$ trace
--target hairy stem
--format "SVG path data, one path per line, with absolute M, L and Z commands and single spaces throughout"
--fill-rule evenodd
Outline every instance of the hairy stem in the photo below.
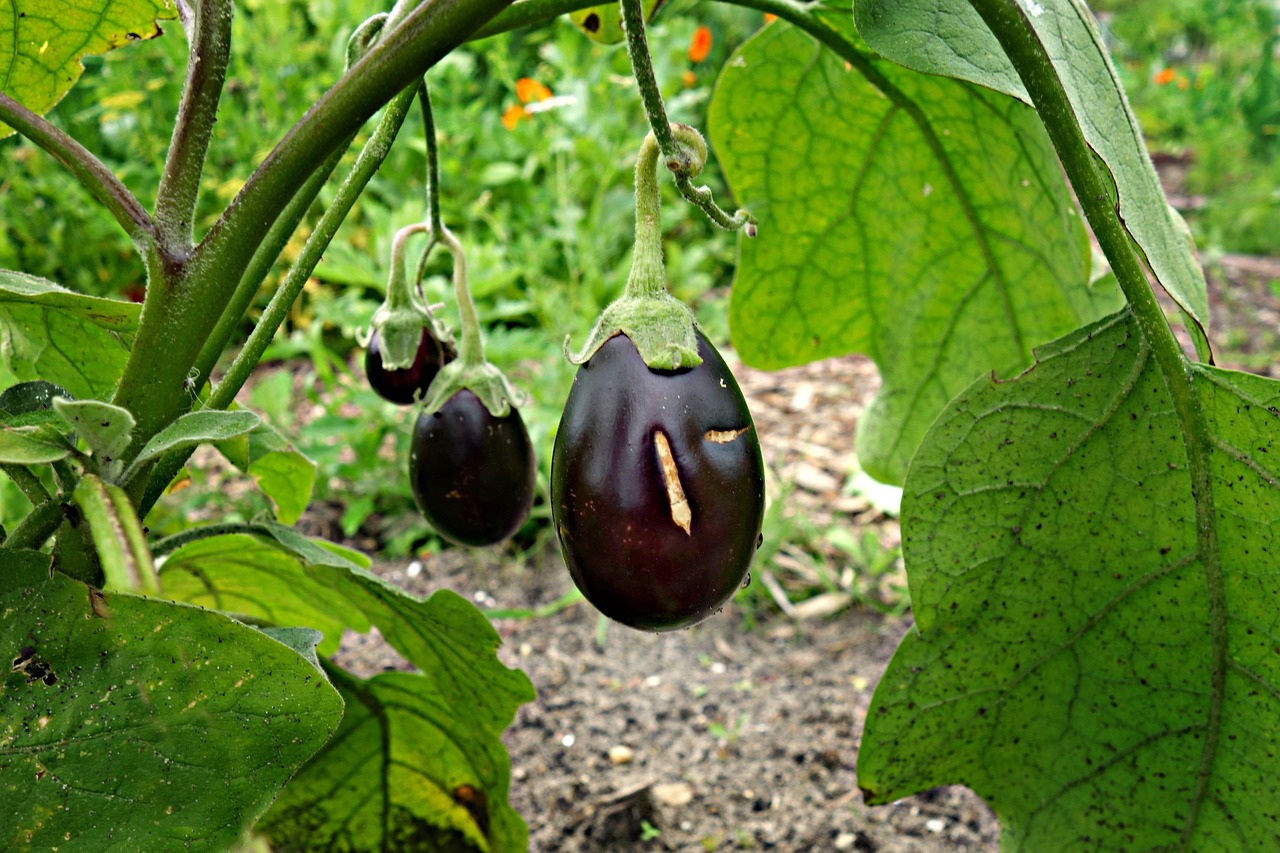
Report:
M 56 533 L 65 519 L 62 501 L 51 499 L 34 507 L 11 532 L 0 547 L 13 550 L 25 548 L 40 548 Z
M 190 38 L 187 70 L 182 97 L 157 195 L 154 221 L 158 240 L 170 254 L 182 254 L 191 248 L 195 212 L 201 177 L 226 73 L 230 50 L 233 0 L 201 0 L 196 7 Z
M 0 464 L 0 471 L 8 475 L 33 505 L 37 506 L 50 500 L 51 496 L 38 477 L 23 465 L 13 464 Z
M 641 144 L 635 170 L 635 203 L 636 207 L 635 238 L 632 267 L 623 293 L 629 297 L 651 297 L 664 295 L 666 291 L 661 232 L 661 196 L 657 176 L 657 164 L 660 151 L 654 134 L 649 132 Z
M 314 173 L 289 203 L 253 256 L 234 293 L 223 310 L 217 325 L 211 333 L 197 357 L 191 377 L 198 387 L 210 378 L 214 367 L 242 322 L 259 288 L 297 229 L 312 204 L 347 150 L 345 145 L 335 150 L 326 163 Z
M 208 409 L 225 409 L 229 407 L 259 361 L 318 262 L 357 199 L 384 160 L 412 104 L 415 89 L 410 87 L 389 104 L 378 126 L 361 151 L 351 171 L 339 188 L 332 203 L 320 218 L 281 286 L 269 303 L 257 325 L 204 406 Z M 139 506 L 139 517 L 144 518 L 189 456 L 189 452 L 167 454 L 150 472 Z M 137 484 L 125 483 L 126 489 L 137 488 Z
M 0 118 L 63 165 L 112 215 L 137 246 L 151 241 L 154 225 L 144 208 L 118 178 L 99 160 L 80 143 L 42 117 L 0 92 Z
M 307 112 L 253 174 L 231 205 L 191 254 L 176 257 L 153 251 L 146 259 L 149 277 L 148 296 L 130 356 L 112 402 L 133 412 L 136 422 L 134 441 L 124 455 L 127 464 L 147 440 L 181 413 L 189 399 L 182 391 L 189 372 L 256 251 L 283 210 L 318 167 L 382 105 L 409 86 L 415 86 L 428 68 L 467 38 L 474 29 L 509 4 L 509 0 L 427 0 L 409 11 L 400 25 L 388 32 Z
M 482 365 L 485 361 L 477 311 L 469 289 L 468 276 L 464 250 L 460 243 L 448 229 L 442 226 L 438 236 L 441 243 L 450 251 L 453 261 L 453 281 L 460 322 L 458 361 L 463 365 Z

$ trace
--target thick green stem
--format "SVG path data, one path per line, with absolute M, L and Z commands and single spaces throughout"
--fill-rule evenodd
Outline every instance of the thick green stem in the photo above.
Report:
M 195 212 L 201 177 L 224 83 L 230 51 L 231 31 L 234 3 L 230 0 L 199 0 L 191 27 L 187 72 L 178 114 L 157 195 L 154 221 L 158 240 L 169 254 L 184 254 L 191 247 Z
M 8 549 L 41 548 L 57 531 L 65 519 L 65 515 L 61 501 L 54 499 L 35 506 L 11 532 L 0 547 Z
M 203 408 L 224 410 L 229 407 L 259 361 L 318 262 L 357 199 L 384 160 L 412 104 L 415 90 L 410 87 L 390 103 L 374 133 L 362 149 L 350 173 L 339 188 L 333 201 L 320 218 L 281 287 L 274 295 L 253 331 Z M 190 453 L 167 454 L 150 472 L 139 506 L 139 517 L 143 519 L 188 458 Z M 137 490 L 141 484 L 132 482 L 124 484 L 127 490 Z
M 661 200 L 657 174 L 657 165 L 660 149 L 654 134 L 650 133 L 645 138 L 639 150 L 635 172 L 635 198 L 636 210 L 635 241 L 632 267 L 623 293 L 629 297 L 649 297 L 665 295 L 666 289 L 661 230 Z
M 42 117 L 0 92 L 0 119 L 9 125 L 60 163 L 108 210 L 137 246 L 150 242 L 153 232 L 152 221 L 143 207 L 118 178 L 80 143 Z
M 50 500 L 51 496 L 38 477 L 25 467 L 17 464 L 1 464 L 0 468 L 18 487 L 33 505 L 37 506 Z
M 319 166 L 380 106 L 419 80 L 428 68 L 467 38 L 474 29 L 509 4 L 509 0 L 427 0 L 409 12 L 400 25 L 387 33 L 294 127 L 255 172 L 221 218 L 189 256 L 173 257 L 160 252 L 148 253 L 149 292 L 131 353 L 113 401 L 135 414 L 135 438 L 125 455 L 126 464 L 147 440 L 181 413 L 189 400 L 183 389 L 189 371 L 259 246 L 279 215 Z
M 1014 0 L 970 0 L 1003 48 L 1025 86 L 1045 126 L 1087 218 L 1107 258 L 1162 375 L 1184 437 L 1195 509 L 1198 552 L 1203 566 L 1212 652 L 1208 706 L 1199 766 L 1183 826 L 1183 847 L 1189 843 L 1204 801 L 1220 741 L 1228 656 L 1226 590 L 1215 516 L 1213 478 L 1209 463 L 1211 443 L 1202 408 L 1194 389 L 1190 365 L 1166 321 L 1130 243 L 1122 221 L 1078 123 L 1071 102 L 1044 47 L 1020 5 Z
M 425 76 L 419 91 L 419 101 L 423 124 L 423 131 L 426 147 L 426 166 L 425 181 L 426 203 L 426 219 L 432 232 L 437 233 L 443 229 L 440 206 L 438 158 L 437 140 L 432 105 Z
M 197 357 L 191 378 L 199 387 L 210 378 L 214 367 L 239 327 L 259 288 L 346 151 L 345 145 L 335 150 L 323 167 L 315 172 L 276 221 L 266 239 L 255 253 L 232 297 L 225 307 L 217 324 Z
M 485 362 L 478 315 L 469 288 L 465 254 L 461 245 L 451 232 L 442 226 L 438 235 L 439 241 L 451 252 L 453 263 L 453 282 L 460 320 L 460 332 L 458 360 L 462 366 L 479 366 Z

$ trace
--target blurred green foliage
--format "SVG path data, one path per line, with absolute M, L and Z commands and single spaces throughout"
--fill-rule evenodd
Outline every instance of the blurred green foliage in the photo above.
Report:
M 1092 4 L 1103 22 L 1125 86 L 1152 150 L 1189 157 L 1186 192 L 1204 198 L 1203 205 L 1186 216 L 1202 249 L 1264 254 L 1280 253 L 1280 8 L 1268 0 L 1100 0 Z

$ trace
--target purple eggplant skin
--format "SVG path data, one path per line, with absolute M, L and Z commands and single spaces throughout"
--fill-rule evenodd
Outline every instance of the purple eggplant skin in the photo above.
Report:
M 398 405 L 411 405 L 415 400 L 415 393 L 422 397 L 440 369 L 455 357 L 452 347 L 443 344 L 424 326 L 421 340 L 413 362 L 409 367 L 397 370 L 388 370 L 383 367 L 380 338 L 376 331 L 370 338 L 365 355 L 365 371 L 369 386 L 382 398 Z
M 536 464 L 532 444 L 518 410 L 513 408 L 506 417 L 494 417 L 472 391 L 464 389 L 451 396 L 437 412 L 421 411 L 412 435 L 409 468 L 411 490 L 424 517 L 442 536 L 457 544 L 476 547 L 498 543 L 514 534 L 529 515 L 536 488 Z
M 552 516 L 569 572 L 583 596 L 608 617 L 635 628 L 657 631 L 689 627 L 716 612 L 742 584 L 758 545 L 764 510 L 764 470 L 758 437 L 741 391 L 717 350 L 698 332 L 698 351 L 704 363 L 692 369 L 659 372 L 646 366 L 629 338 L 620 334 L 608 339 L 577 372 L 556 436 L 551 473 Z

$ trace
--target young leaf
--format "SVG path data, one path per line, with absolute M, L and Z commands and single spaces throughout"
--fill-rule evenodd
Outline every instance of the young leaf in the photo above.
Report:
M 89 526 L 106 581 L 106 589 L 155 595 L 160 593 L 159 580 L 142 527 L 132 504 L 121 488 L 104 482 L 96 476 L 88 473 L 77 484 L 73 497 Z
M 0 270 L 0 351 L 9 370 L 22 381 L 42 379 L 62 386 L 77 398 L 109 398 L 127 359 L 141 308 L 133 303 L 83 295 L 65 289 L 47 280 L 7 270 Z
M 262 421 L 256 414 L 246 411 L 228 411 L 206 410 L 184 414 L 149 440 L 140 451 L 133 464 L 138 465 L 174 449 L 187 449 L 202 443 L 210 443 L 227 440 L 247 433 L 261 425 Z
M 44 428 L 26 427 L 17 428 L 5 426 L 0 428 L 0 464 L 32 465 L 57 461 L 70 455 L 72 450 L 61 435 L 56 432 Z
M 1206 284 L 1187 227 L 1179 214 L 1167 203 L 1141 134 L 1093 16 L 1081 0 L 1030 3 L 1027 18 L 1051 58 L 1088 143 L 1111 174 L 1119 191 L 1118 204 L 1123 224 L 1161 284 L 1191 320 L 1188 324 L 1202 358 L 1209 352 L 1204 330 L 1209 318 Z M 983 85 L 1030 103 L 1030 98 L 996 38 L 967 0 L 857 0 L 854 6 L 857 28 L 870 46 L 886 58 L 922 72 L 953 77 Z
M 281 850 L 326 849 L 337 842 L 358 850 L 469 849 L 517 852 L 527 850 L 527 830 L 519 816 L 505 804 L 508 794 L 510 762 L 505 749 L 497 738 L 478 738 L 454 708 L 442 703 L 433 683 L 419 674 L 385 673 L 363 681 L 331 668 L 330 676 L 346 702 L 347 714 L 330 744 L 298 773 L 255 829 Z
M 55 398 L 52 406 L 78 436 L 86 442 L 101 466 L 105 476 L 112 477 L 122 468 L 119 459 L 129 445 L 135 424 L 132 414 L 126 409 L 96 400 L 70 400 Z
M 342 701 L 320 671 L 296 652 L 262 633 L 207 610 L 121 593 L 100 593 L 49 569 L 50 556 L 32 552 L 0 551 L 0 613 L 0 643 L 13 667 L 0 688 L 0 794 L 7 806 L 0 810 L 0 834 L 9 850 L 164 850 L 188 848 L 227 849 L 237 841 L 245 825 L 264 810 L 294 771 L 327 740 L 342 718 Z
M 1188 376 L 1207 425 L 1203 435 L 1184 432 L 1163 378 L 1131 317 L 1125 311 L 1042 348 L 1035 367 L 1012 381 L 981 379 L 949 405 L 930 430 L 907 476 L 902 521 L 916 627 L 904 638 L 874 696 L 859 757 L 858 778 L 872 803 L 948 782 L 967 783 L 995 808 L 1009 849 L 1110 849 L 1120 840 L 1133 849 L 1221 850 L 1272 849 L 1278 844 L 1275 780 L 1280 777 L 1280 656 L 1276 652 L 1276 603 L 1280 595 L 1280 547 L 1274 522 L 1280 512 L 1280 382 L 1196 365 Z M 1209 488 L 1192 489 L 1191 463 L 1209 465 Z
M 168 0 L 87 0 L 59 5 L 56 14 L 50 14 L 49 0 L 10 0 L 0 18 L 0 43 L 7 47 L 0 51 L 0 75 L 5 93 L 35 112 L 43 114 L 61 99 L 83 72 L 81 58 L 86 55 L 102 54 L 131 42 L 162 35 L 156 20 L 176 18 L 176 4 Z M 13 132 L 0 122 L 0 139 Z
M 1033 110 L 976 86 L 928 77 L 868 58 L 845 39 L 848 63 L 797 30 L 781 23 L 768 27 L 741 48 L 723 69 L 708 118 L 712 137 L 735 197 L 761 221 L 760 237 L 742 243 L 730 310 L 735 344 L 747 362 L 771 369 L 853 351 L 871 355 L 885 383 L 874 404 L 859 421 L 858 454 L 864 469 L 887 482 L 901 482 L 908 461 L 929 424 L 949 399 L 984 372 L 1012 372 L 1031 363 L 1032 348 L 1120 306 L 1118 290 L 1089 287 L 1090 255 L 1085 231 L 1061 176 L 1054 152 Z

